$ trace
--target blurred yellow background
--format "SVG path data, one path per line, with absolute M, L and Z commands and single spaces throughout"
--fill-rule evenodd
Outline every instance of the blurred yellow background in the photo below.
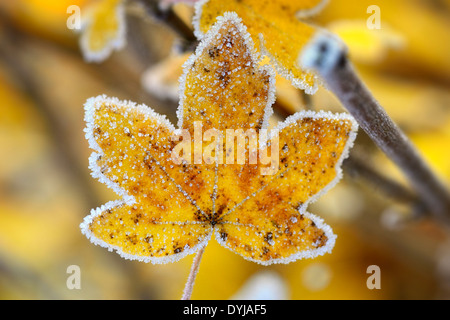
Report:
M 0 0 L 0 299 L 180 299 L 193 256 L 169 265 L 154 265 L 125 260 L 118 255 L 92 244 L 80 233 L 79 224 L 92 209 L 118 197 L 91 176 L 88 167 L 89 148 L 84 136 L 83 103 L 90 97 L 103 94 L 147 104 L 176 123 L 177 100 L 173 93 L 183 59 L 172 51 L 177 38 L 164 24 L 149 17 L 130 0 L 126 9 L 127 45 L 100 63 L 88 63 L 83 60 L 79 45 L 79 35 L 66 27 L 68 6 L 76 4 L 84 9 L 92 0 Z M 255 279 L 273 290 L 271 298 L 288 299 L 450 299 L 450 229 L 429 219 L 412 219 L 412 204 L 400 201 L 363 177 L 344 173 L 344 180 L 308 209 L 326 220 L 338 237 L 333 253 L 315 259 L 265 267 L 246 261 L 211 240 L 205 252 L 193 293 L 192 299 L 212 299 L 255 298 Z M 450 0 L 387 0 L 367 1 L 331 0 L 324 11 L 308 21 L 337 33 L 349 46 L 350 56 L 363 80 L 391 116 L 405 131 L 443 181 L 450 183 Z M 343 111 L 334 96 L 322 87 L 316 95 L 307 98 L 282 79 L 277 79 L 277 120 L 304 108 Z M 406 186 L 405 178 L 361 133 L 355 149 L 375 171 Z M 366 283 L 369 265 L 378 265 L 381 271 L 381 289 L 368 290 Z M 66 284 L 69 265 L 78 265 L 81 271 L 81 289 L 70 290 Z M 368 30 L 366 22 L 371 15 L 366 9 L 373 4 L 380 6 L 381 30 Z M 158 95 L 145 75 L 158 79 L 165 93 Z M 189 21 L 192 7 L 177 5 L 176 10 Z

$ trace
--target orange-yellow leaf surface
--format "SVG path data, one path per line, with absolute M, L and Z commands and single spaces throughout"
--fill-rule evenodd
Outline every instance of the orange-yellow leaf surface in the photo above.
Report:
M 109 203 L 93 211 L 81 225 L 83 232 L 95 243 L 116 251 L 126 258 L 156 263 L 175 261 L 205 246 L 213 233 L 219 243 L 249 260 L 263 264 L 286 263 L 297 259 L 317 256 L 331 251 L 336 238 L 332 231 L 322 220 L 306 211 L 308 204 L 337 183 L 341 176 L 340 166 L 356 136 L 356 125 L 353 118 L 345 114 L 302 112 L 293 115 L 272 131 L 270 137 L 259 136 L 267 129 L 274 96 L 274 71 L 267 65 L 261 66 L 255 54 L 252 40 L 241 21 L 234 13 L 228 13 L 219 19 L 202 41 L 193 56 L 186 61 L 180 83 L 180 105 L 177 113 L 179 121 L 177 130 L 166 119 L 145 106 L 102 96 L 88 100 L 86 104 L 87 137 L 94 152 L 90 159 L 93 176 L 114 189 L 124 200 Z M 180 135 L 191 137 L 185 145 L 194 150 L 192 158 L 183 155 L 180 162 L 174 161 L 173 153 L 180 145 Z M 220 144 L 220 137 L 228 138 L 229 131 L 247 133 L 247 139 L 242 139 L 245 149 L 237 149 L 240 139 L 232 135 L 231 144 Z M 269 161 L 249 161 L 252 152 L 268 155 Z M 251 131 L 260 139 L 256 147 L 250 146 Z M 200 160 L 196 158 L 197 139 L 201 139 Z M 238 161 L 242 155 L 239 150 L 246 155 L 243 161 Z
M 267 0 L 201 0 L 196 5 L 196 14 L 194 18 L 195 32 L 198 38 L 202 38 L 215 22 L 217 17 L 221 16 L 226 12 L 235 12 L 242 19 L 248 30 L 256 47 L 261 53 L 270 57 L 272 63 L 276 66 L 279 73 L 290 80 L 293 85 L 310 93 L 314 93 L 317 89 L 317 81 L 314 75 L 303 71 L 297 63 L 297 59 L 302 49 L 316 31 L 314 27 L 300 21 L 298 17 L 307 17 L 319 11 L 327 2 L 323 0 L 303 0 L 299 1 L 285 0 L 279 0 L 275 1 Z
M 125 43 L 125 14 L 123 6 L 123 0 L 100 0 L 83 8 L 82 15 L 82 35 L 80 39 L 80 44 L 85 60 L 91 62 L 101 62 L 109 56 L 113 50 L 121 49 Z

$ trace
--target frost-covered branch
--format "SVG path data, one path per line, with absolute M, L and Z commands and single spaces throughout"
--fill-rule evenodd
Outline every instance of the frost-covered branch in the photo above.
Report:
M 362 128 L 382 151 L 401 169 L 425 204 L 428 210 L 438 218 L 450 223 L 450 194 L 444 185 L 432 171 L 419 154 L 407 137 L 382 108 L 359 78 L 347 56 L 347 49 L 339 39 L 332 35 L 322 31 L 311 42 L 300 56 L 299 63 L 305 68 L 313 70 L 324 80 L 327 88 L 335 94 L 342 104 L 354 117 Z

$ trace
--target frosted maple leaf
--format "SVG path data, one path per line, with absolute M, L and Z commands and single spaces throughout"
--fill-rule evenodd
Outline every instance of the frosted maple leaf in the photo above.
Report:
M 146 106 L 103 96 L 89 99 L 86 104 L 86 136 L 93 151 L 89 160 L 93 176 L 113 189 L 123 199 L 110 202 L 92 211 L 81 224 L 82 231 L 93 243 L 116 251 L 124 258 L 156 263 L 164 263 L 176 261 L 205 247 L 213 235 L 220 244 L 248 260 L 267 265 L 274 263 L 286 263 L 303 258 L 310 258 L 332 251 L 336 237 L 322 219 L 306 211 L 308 205 L 337 183 L 341 176 L 341 162 L 346 158 L 356 136 L 357 125 L 350 115 L 307 111 L 296 113 L 279 124 L 273 136 L 277 138 L 279 155 L 275 174 L 261 174 L 262 170 L 274 164 L 252 163 L 247 158 L 243 164 L 223 164 L 218 161 L 198 164 L 174 163 L 172 153 L 179 141 L 173 138 L 182 130 L 195 137 L 195 124 L 201 122 L 203 130 L 213 129 L 223 133 L 230 129 L 255 130 L 259 133 L 267 129 L 275 98 L 274 71 L 270 65 L 262 65 L 255 52 L 252 40 L 241 20 L 235 13 L 226 13 L 206 34 L 193 55 L 186 61 L 180 83 L 180 103 L 178 111 L 178 128 L 174 127 L 167 119 Z M 271 139 L 260 140 L 258 152 L 269 152 Z M 217 161 L 220 153 L 217 149 L 213 156 Z

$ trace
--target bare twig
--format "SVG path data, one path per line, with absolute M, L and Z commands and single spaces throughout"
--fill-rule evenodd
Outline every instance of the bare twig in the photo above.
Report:
M 164 9 L 159 6 L 159 1 L 151 0 L 137 0 L 143 4 L 150 16 L 159 21 L 163 23 L 173 31 L 183 42 L 181 49 L 184 51 L 193 51 L 197 45 L 198 41 L 195 36 L 191 27 L 186 24 L 174 11 L 171 6 Z
M 382 194 L 387 197 L 406 204 L 411 205 L 414 218 L 422 215 L 426 210 L 426 209 L 420 198 L 404 186 L 397 182 L 381 174 L 360 157 L 352 153 L 343 163 L 343 168 L 350 177 L 354 179 L 360 179 L 370 185 Z
M 205 247 L 202 247 L 198 252 L 193 261 L 191 268 L 190 273 L 187 280 L 181 300 L 190 300 L 192 294 L 193 288 L 195 281 L 200 265 L 201 260 L 205 249 Z
M 401 169 L 431 213 L 441 220 L 450 222 L 450 194 L 443 184 L 435 175 L 423 160 L 415 148 L 406 136 L 392 120 L 361 81 L 347 57 L 347 50 L 340 40 L 324 31 L 314 38 L 309 46 L 305 49 L 300 58 L 300 62 L 303 67 L 317 71 L 328 87 L 337 97 L 343 105 L 355 118 L 361 127 L 382 151 Z

